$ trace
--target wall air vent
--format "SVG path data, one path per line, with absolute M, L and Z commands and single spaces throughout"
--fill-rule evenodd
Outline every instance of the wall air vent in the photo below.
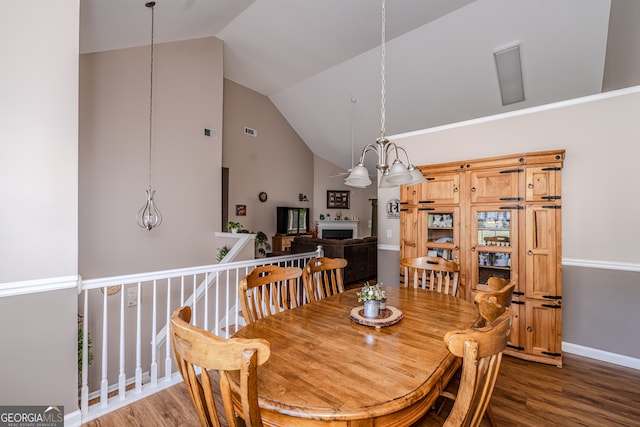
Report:
M 247 135 L 254 137 L 258 136 L 257 135 L 257 131 L 254 129 L 247 127 L 244 128 L 244 133 Z

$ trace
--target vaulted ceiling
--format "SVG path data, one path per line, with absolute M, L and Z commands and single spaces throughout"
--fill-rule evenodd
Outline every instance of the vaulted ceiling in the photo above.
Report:
M 607 43 L 611 0 L 388 0 L 386 6 L 386 132 L 387 136 L 601 92 Z M 314 153 L 345 168 L 350 167 L 364 145 L 375 141 L 380 132 L 381 101 L 380 54 L 381 25 L 380 0 L 157 0 L 155 10 L 155 42 L 159 43 L 214 35 L 224 41 L 224 76 L 269 97 L 287 120 Z M 81 0 L 80 53 L 102 51 L 149 44 L 150 18 L 144 0 Z M 508 106 L 502 106 L 493 52 L 515 43 L 520 44 L 525 100 Z

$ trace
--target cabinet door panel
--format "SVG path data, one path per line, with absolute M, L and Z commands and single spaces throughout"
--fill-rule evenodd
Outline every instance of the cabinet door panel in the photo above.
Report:
M 526 275 L 526 296 L 533 298 L 542 298 L 561 295 L 560 285 L 561 275 L 558 254 L 559 225 L 557 223 L 561 214 L 560 209 L 553 205 L 527 205 L 526 210 Z
M 522 334 L 522 328 L 524 324 L 525 312 L 525 306 L 518 298 L 514 298 L 512 302 L 511 309 L 514 315 L 512 321 L 512 326 L 508 341 L 508 347 L 522 352 L 525 348 L 524 338 Z
M 401 258 L 412 258 L 418 256 L 419 244 L 418 246 L 419 239 L 418 216 L 417 210 L 414 206 L 413 208 L 402 208 L 400 211 L 401 236 L 400 237 L 400 254 Z
M 458 173 L 450 174 L 437 175 L 426 177 L 427 181 L 423 183 L 424 189 L 422 196 L 421 202 L 425 203 L 446 204 L 459 204 L 459 185 L 460 177 Z
M 562 313 L 561 306 L 558 302 L 550 302 L 531 299 L 527 299 L 525 304 L 526 314 L 526 351 L 531 354 L 539 356 L 556 357 L 560 357 L 561 351 L 561 317 Z
M 560 200 L 560 183 L 559 183 L 561 167 L 548 166 L 546 167 L 528 167 L 526 171 L 526 201 L 539 201 Z
M 413 206 L 417 204 L 419 199 L 422 197 L 422 187 L 425 183 L 418 184 L 409 186 L 403 185 L 400 186 L 400 196 L 401 204 L 405 206 Z
M 517 201 L 522 199 L 519 196 L 519 178 L 525 170 L 517 167 L 513 169 L 475 171 L 471 172 L 471 203 L 486 203 L 508 201 Z

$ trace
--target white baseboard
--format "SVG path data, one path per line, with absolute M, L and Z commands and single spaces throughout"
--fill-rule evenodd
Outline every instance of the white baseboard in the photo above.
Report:
M 609 352 L 597 349 L 586 347 L 580 345 L 564 342 L 562 344 L 562 350 L 565 352 L 598 360 L 635 369 L 640 370 L 640 359 Z
M 78 409 L 73 412 L 64 415 L 64 425 L 67 427 L 78 427 L 82 424 L 82 420 L 81 411 Z

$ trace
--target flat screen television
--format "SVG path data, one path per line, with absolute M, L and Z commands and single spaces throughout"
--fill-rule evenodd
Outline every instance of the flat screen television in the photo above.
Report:
M 309 232 L 309 227 L 310 221 L 309 208 L 279 207 L 277 207 L 277 224 L 276 231 L 278 235 L 288 235 L 305 234 Z

